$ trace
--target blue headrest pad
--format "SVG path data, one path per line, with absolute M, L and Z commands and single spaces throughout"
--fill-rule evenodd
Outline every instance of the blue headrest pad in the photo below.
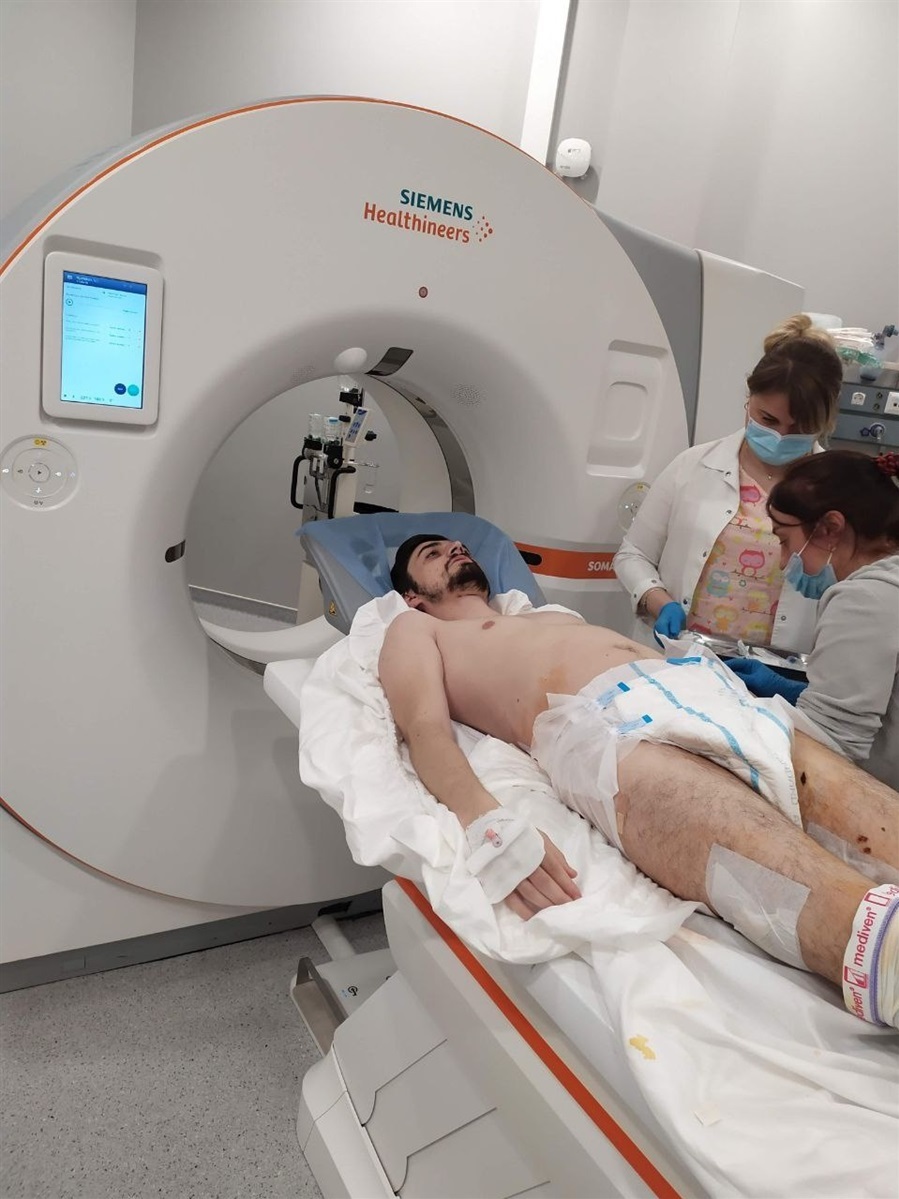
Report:
M 433 513 L 377 513 L 308 523 L 297 531 L 312 561 L 324 553 L 334 558 L 373 599 L 392 590 L 390 571 L 398 547 L 408 538 L 419 533 L 435 533 L 463 542 L 487 575 L 492 595 L 515 589 L 523 591 L 536 606 L 546 602 L 533 575 L 510 538 L 487 520 L 470 514 L 457 512 Z

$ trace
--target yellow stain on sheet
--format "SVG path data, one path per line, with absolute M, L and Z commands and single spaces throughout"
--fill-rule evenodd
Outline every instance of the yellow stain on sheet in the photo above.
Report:
M 656 1060 L 656 1055 L 650 1047 L 646 1038 L 643 1035 L 630 1038 L 628 1044 L 640 1052 L 646 1060 Z

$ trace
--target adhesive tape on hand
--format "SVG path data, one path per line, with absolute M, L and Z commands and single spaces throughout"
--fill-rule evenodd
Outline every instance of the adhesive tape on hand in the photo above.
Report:
M 478 878 L 490 903 L 494 904 L 502 901 L 525 879 L 538 868 L 547 852 L 543 838 L 535 827 L 525 820 L 499 808 L 480 817 L 465 829 L 469 851 L 468 866 L 470 873 Z

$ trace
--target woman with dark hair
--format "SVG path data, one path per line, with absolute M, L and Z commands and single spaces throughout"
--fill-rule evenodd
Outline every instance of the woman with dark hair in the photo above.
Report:
M 764 339 L 764 354 L 747 379 L 746 426 L 725 439 L 688 448 L 667 467 L 652 486 L 614 560 L 614 568 L 638 615 L 653 626 L 654 636 L 678 637 L 685 629 L 804 652 L 811 648 L 816 606 L 794 593 L 781 592 L 779 549 L 765 506 L 771 488 L 780 481 L 790 463 L 816 452 L 818 439 L 830 432 L 836 420 L 843 369 L 829 334 L 814 328 L 807 315 L 793 316 Z
M 795 464 L 769 494 L 768 509 L 779 544 L 785 585 L 813 600 L 820 600 L 812 651 L 808 663 L 808 684 L 792 681 L 752 659 L 735 659 L 727 662 L 757 696 L 782 695 L 799 708 L 855 762 L 886 784 L 899 789 L 899 457 L 894 452 L 873 458 L 856 451 L 830 451 Z

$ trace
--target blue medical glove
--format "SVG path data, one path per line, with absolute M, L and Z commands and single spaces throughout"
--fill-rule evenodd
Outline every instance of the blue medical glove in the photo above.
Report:
M 673 639 L 677 639 L 684 629 L 686 624 L 686 615 L 681 605 L 675 601 L 669 601 L 661 609 L 655 623 L 653 632 L 655 639 L 660 646 L 664 643 L 659 639 L 663 636 Z
M 808 684 L 800 681 L 787 679 L 774 670 L 755 659 L 747 658 L 724 659 L 726 665 L 741 678 L 749 690 L 757 696 L 768 698 L 779 695 L 794 705 Z

